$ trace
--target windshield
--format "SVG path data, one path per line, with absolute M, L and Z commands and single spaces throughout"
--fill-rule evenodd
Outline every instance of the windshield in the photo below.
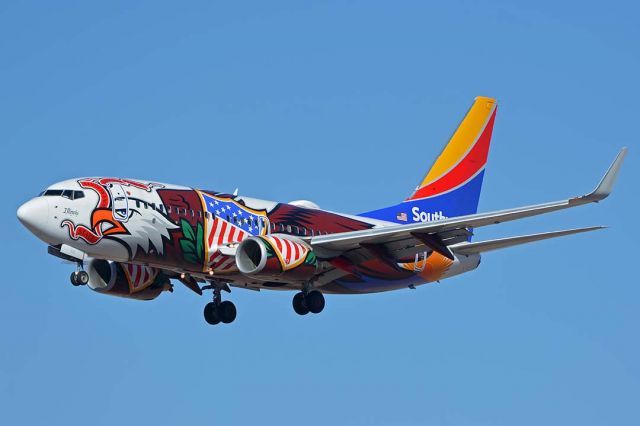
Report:
M 51 189 L 46 190 L 39 194 L 39 196 L 59 196 L 73 200 L 83 198 L 84 196 L 84 191 L 73 190 Z

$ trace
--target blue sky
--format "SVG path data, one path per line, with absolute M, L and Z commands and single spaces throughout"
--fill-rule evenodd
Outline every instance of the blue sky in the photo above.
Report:
M 179 423 L 352 425 L 639 424 L 640 366 L 637 253 L 638 114 L 640 59 L 639 7 L 633 2 L 398 2 L 189 2 L 24 2 L 0 2 L 0 128 L 4 237 L 0 254 L 4 276 L 0 313 L 0 424 L 174 424 Z M 590 225 L 610 225 L 608 230 L 487 254 L 477 272 L 418 289 L 363 296 L 327 296 L 327 309 L 319 316 L 296 317 L 289 293 L 232 291 L 239 317 L 232 326 L 210 327 L 201 318 L 206 300 L 181 287 L 148 304 L 108 297 L 68 284 L 71 267 L 46 254 L 46 247 L 18 224 L 15 209 L 50 183 L 75 176 L 106 175 L 142 178 L 220 190 L 282 201 L 307 198 L 328 209 L 356 213 L 396 203 L 412 191 L 476 95 L 497 97 L 500 103 L 480 207 L 484 211 L 559 199 L 590 191 L 622 145 L 631 148 L 613 196 L 602 204 L 478 230 L 477 239 Z

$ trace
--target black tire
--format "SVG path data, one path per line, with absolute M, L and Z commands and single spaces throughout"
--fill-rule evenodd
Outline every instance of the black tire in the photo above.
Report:
M 218 307 L 218 314 L 220 319 L 223 323 L 228 324 L 234 321 L 236 317 L 237 313 L 235 305 L 230 301 L 223 301 Z
M 84 285 L 88 284 L 89 280 L 89 274 L 85 271 L 79 271 L 77 274 L 77 281 L 79 284 L 80 285 Z
M 216 304 L 212 302 L 211 302 L 204 306 L 204 317 L 206 322 L 212 325 L 217 325 L 220 321 L 220 320 Z
M 305 298 L 305 302 L 308 309 L 311 313 L 316 314 L 321 313 L 325 306 L 325 300 L 323 294 L 319 291 L 315 290 L 308 293 Z
M 305 297 L 304 293 L 300 292 L 293 297 L 292 303 L 294 311 L 299 315 L 305 315 L 310 312 L 309 311 L 305 302 Z
M 70 281 L 73 286 L 79 286 L 80 284 L 78 280 L 78 274 L 77 272 L 73 272 L 70 276 Z

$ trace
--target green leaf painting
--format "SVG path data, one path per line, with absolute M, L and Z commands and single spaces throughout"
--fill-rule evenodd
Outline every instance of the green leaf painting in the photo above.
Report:
M 264 239 L 263 239 L 267 254 L 267 258 L 274 257 L 276 256 L 275 251 L 271 244 L 268 240 Z
M 188 221 L 182 218 L 180 225 L 184 236 L 185 237 L 179 240 L 180 247 L 183 253 L 184 258 L 187 262 L 197 264 L 203 264 L 204 258 L 204 231 L 201 223 L 197 224 L 195 231 Z
M 317 264 L 317 258 L 314 252 L 313 251 L 309 251 L 309 253 L 308 253 L 304 263 L 310 265 L 316 266 Z
M 204 257 L 204 232 L 203 227 L 201 223 L 197 223 L 196 238 L 196 253 L 199 259 Z

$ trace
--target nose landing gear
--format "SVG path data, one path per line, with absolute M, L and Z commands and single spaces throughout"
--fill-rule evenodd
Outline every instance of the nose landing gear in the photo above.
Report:
M 221 290 L 224 289 L 229 292 L 230 290 L 227 285 L 222 286 L 217 283 L 212 283 L 211 285 L 203 287 L 203 289 L 213 289 L 213 301 L 204 306 L 204 317 L 206 322 L 212 325 L 215 325 L 220 323 L 229 324 L 235 320 L 237 313 L 235 305 L 230 301 L 221 301 Z

